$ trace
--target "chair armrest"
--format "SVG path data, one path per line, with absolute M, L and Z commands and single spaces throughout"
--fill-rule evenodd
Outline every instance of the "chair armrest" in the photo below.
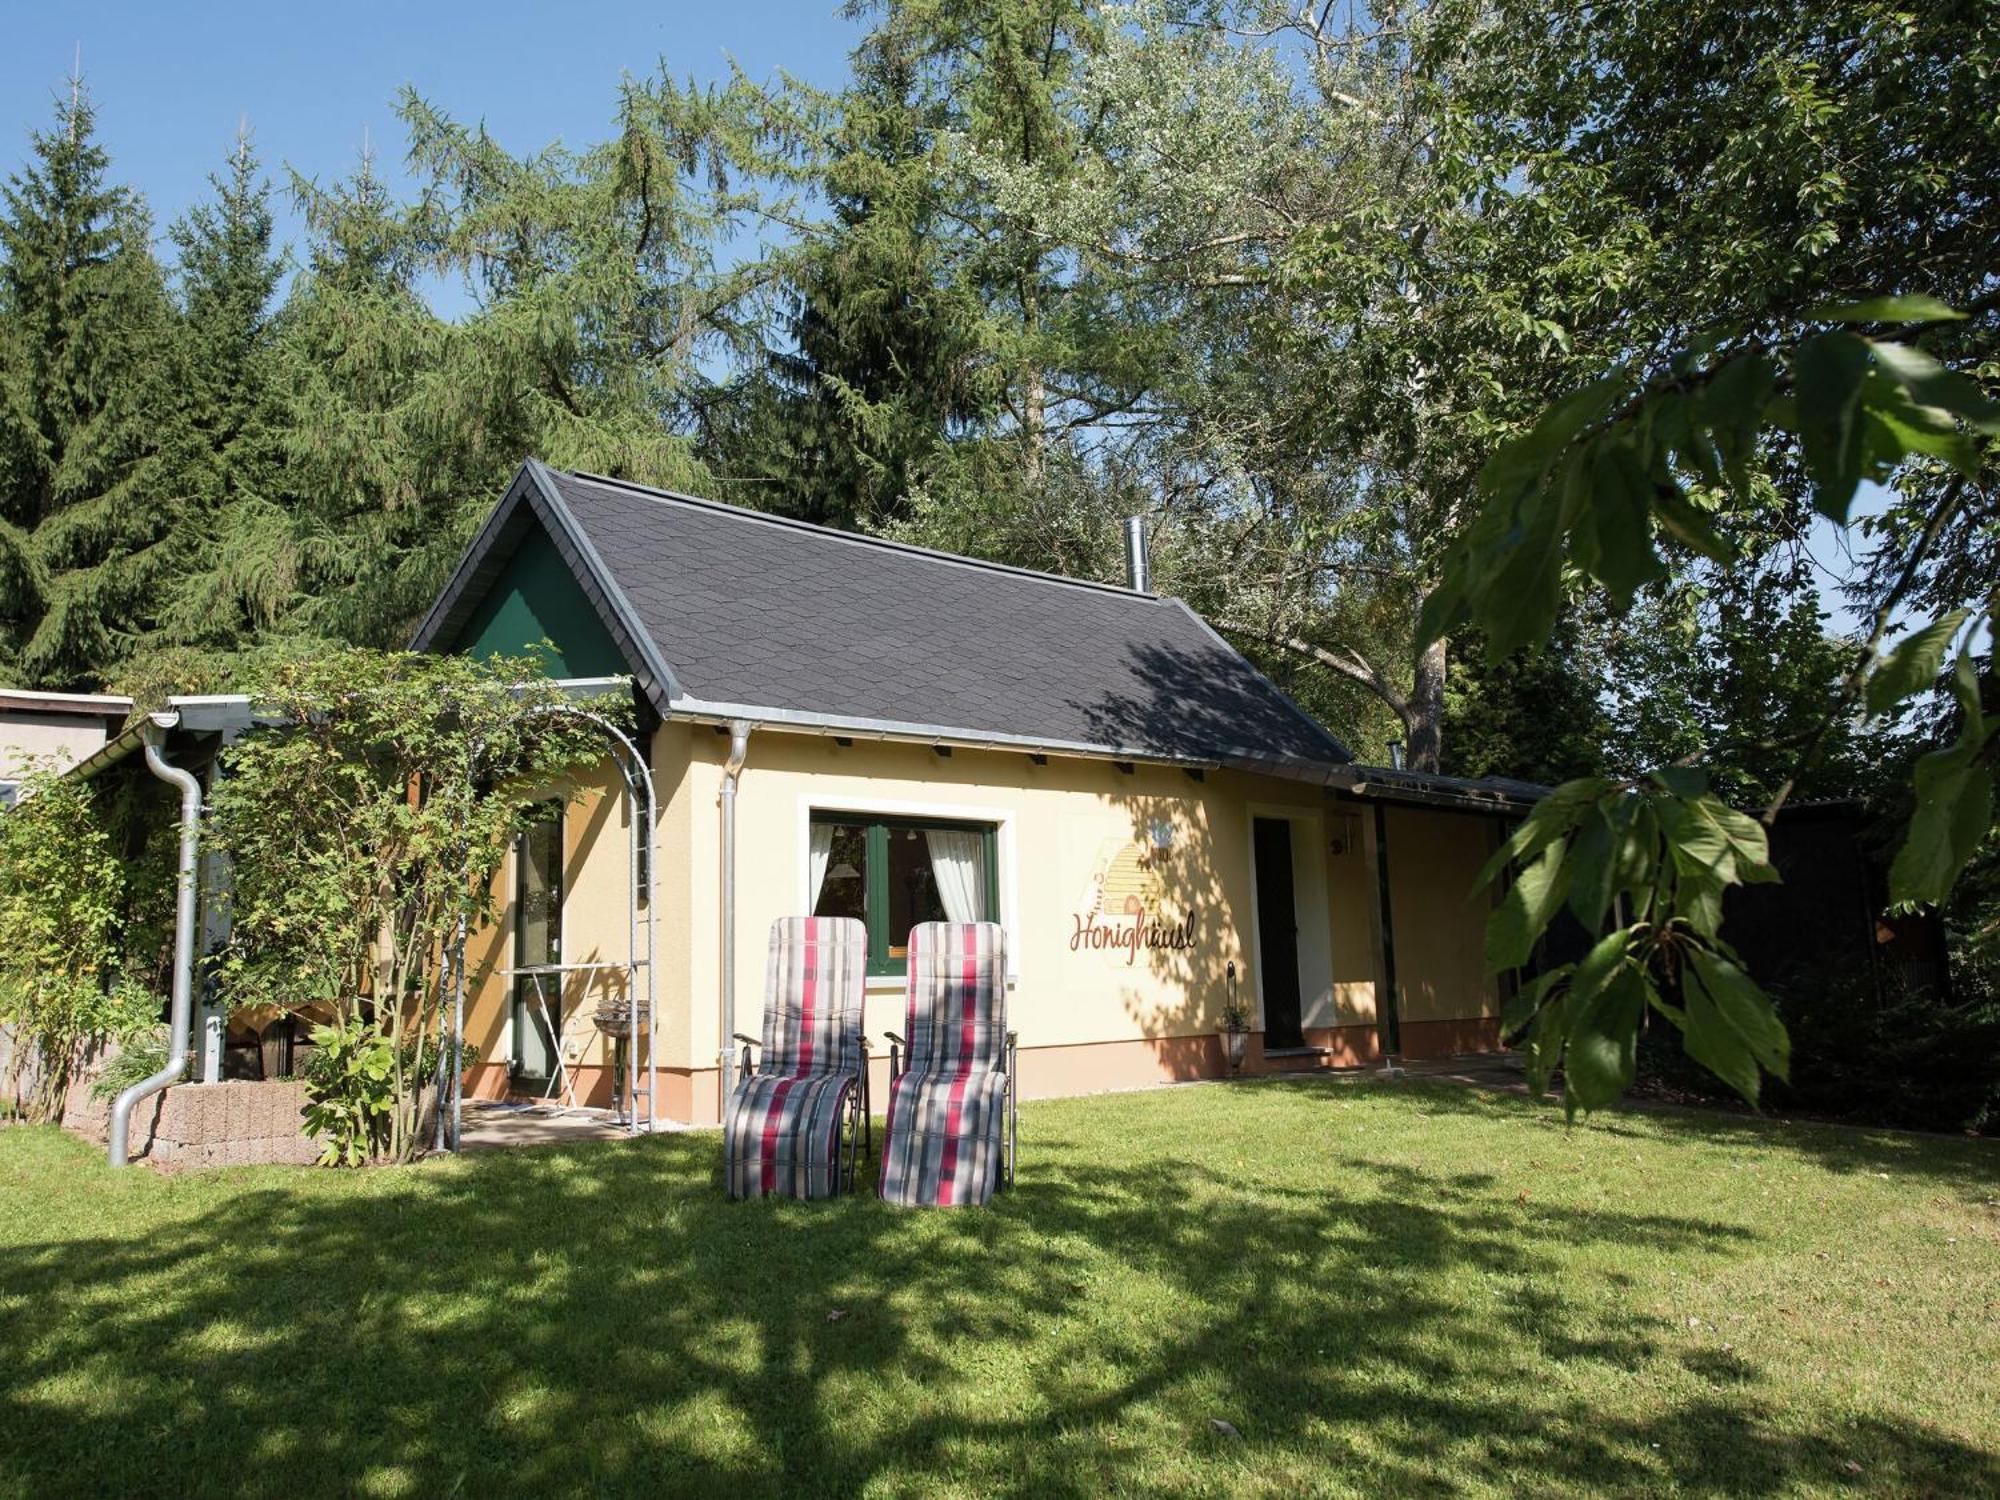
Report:
M 734 1033 L 731 1040 L 743 1043 L 747 1046 L 762 1047 L 761 1039 L 740 1033 Z
M 905 1048 L 909 1045 L 904 1037 L 893 1031 L 885 1030 L 884 1035 L 887 1039 Z

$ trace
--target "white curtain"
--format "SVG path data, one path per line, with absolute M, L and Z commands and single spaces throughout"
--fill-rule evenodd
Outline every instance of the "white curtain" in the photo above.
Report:
M 932 828 L 925 830 L 934 879 L 948 918 L 955 922 L 985 921 L 987 910 L 985 882 L 984 835 L 977 831 Z
M 810 891 L 809 912 L 816 912 L 829 867 L 834 833 L 833 824 L 814 822 L 809 827 L 810 879 Z

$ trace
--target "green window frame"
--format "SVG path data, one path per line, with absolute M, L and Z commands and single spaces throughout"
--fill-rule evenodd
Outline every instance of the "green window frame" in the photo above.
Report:
M 999 922 L 998 824 L 943 817 L 885 816 L 830 807 L 815 808 L 809 814 L 810 821 L 862 828 L 864 836 L 864 920 L 868 935 L 867 974 L 872 977 L 899 976 L 905 972 L 907 933 L 891 934 L 890 843 L 892 834 L 929 829 L 949 829 L 979 833 L 982 841 L 984 920 Z

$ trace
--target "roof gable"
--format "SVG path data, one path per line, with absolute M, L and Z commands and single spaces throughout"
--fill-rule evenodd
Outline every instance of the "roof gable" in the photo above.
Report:
M 453 638 L 441 643 L 442 649 L 481 657 L 530 656 L 537 658 L 548 675 L 569 679 L 620 675 L 630 670 L 616 641 L 547 533 L 536 527 L 522 537 L 482 598 L 475 604 Z

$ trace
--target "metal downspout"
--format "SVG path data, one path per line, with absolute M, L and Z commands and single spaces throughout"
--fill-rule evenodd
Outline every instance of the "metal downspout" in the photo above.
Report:
M 181 798 L 174 962 L 171 991 L 170 1028 L 167 1063 L 160 1071 L 120 1092 L 112 1108 L 109 1135 L 109 1163 L 113 1168 L 128 1166 L 130 1117 L 140 1100 L 183 1078 L 186 1068 L 190 1032 L 198 898 L 197 864 L 202 796 L 200 784 L 190 772 L 167 763 L 160 750 L 165 730 L 155 722 L 144 731 L 144 756 L 154 776 L 180 788 Z
M 736 800 L 739 778 L 746 758 L 752 726 L 748 720 L 737 719 L 730 724 L 730 752 L 723 769 L 722 810 L 723 865 L 722 956 L 722 1007 L 719 1064 L 720 1097 L 718 1104 L 718 1119 L 726 1110 L 733 1083 L 735 1018 L 736 898 Z

